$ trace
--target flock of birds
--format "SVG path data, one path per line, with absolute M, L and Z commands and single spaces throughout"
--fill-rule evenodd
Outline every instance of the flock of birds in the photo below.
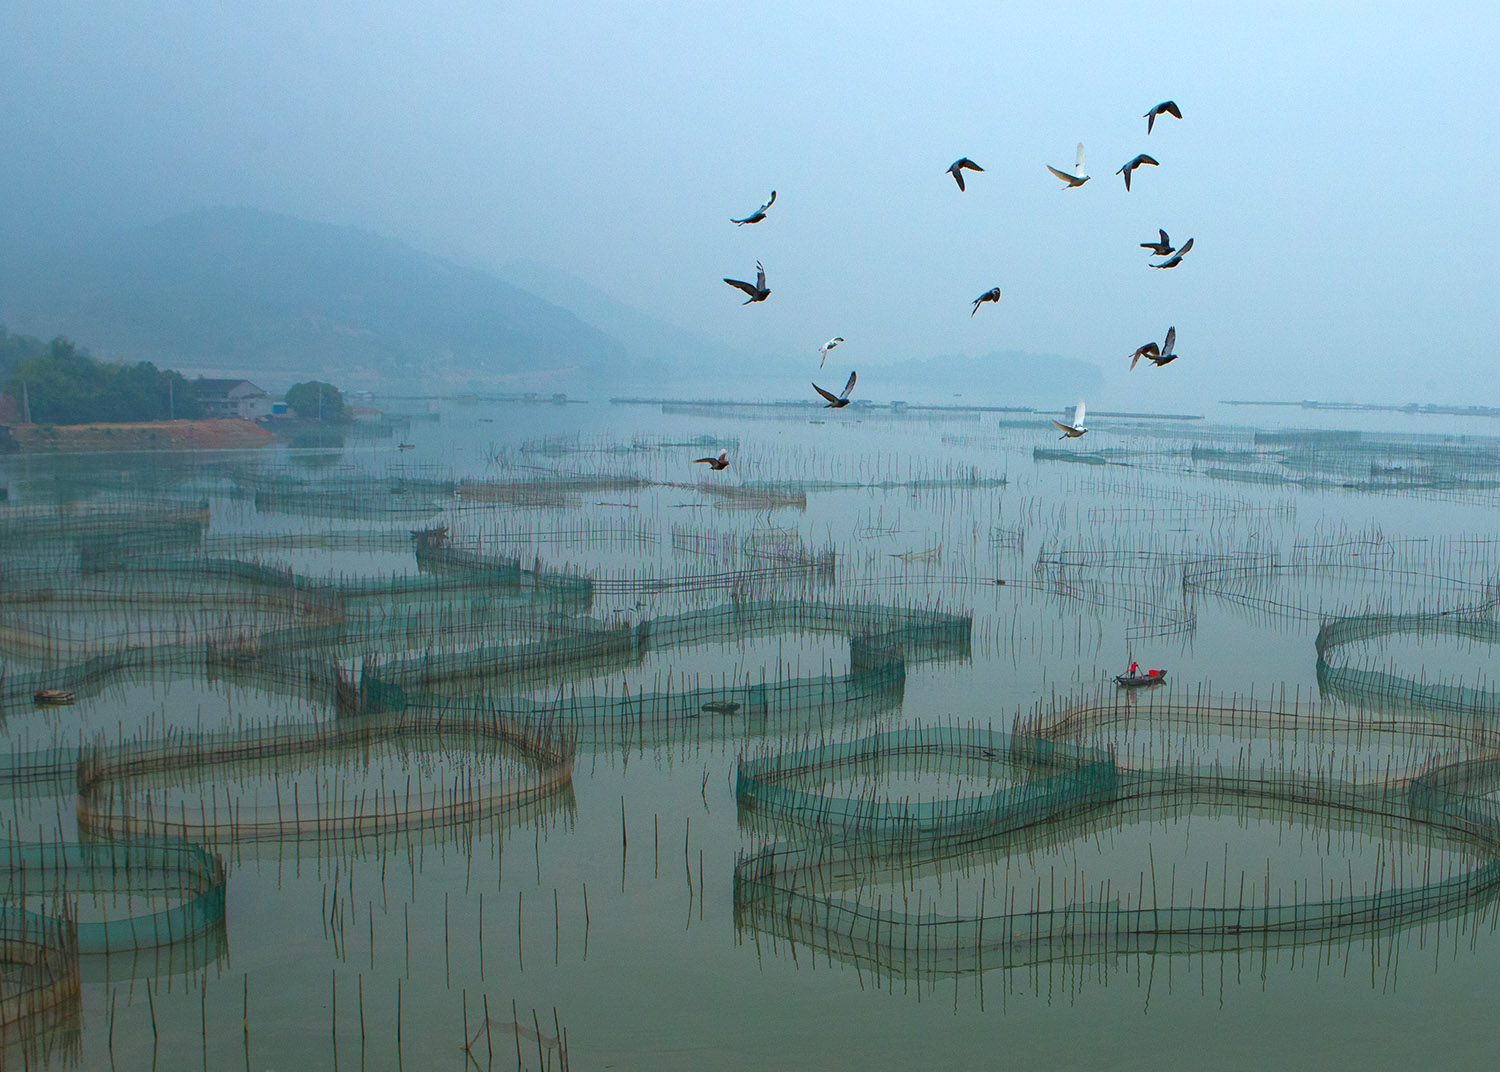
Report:
M 1195 241 L 1191 237 L 1179 247 L 1174 247 L 1166 230 L 1158 228 L 1159 240 L 1139 243 L 1141 247 L 1162 261 L 1148 265 L 1157 269 L 1170 269 L 1179 266 Z M 1160 345 L 1153 340 L 1138 347 L 1131 356 L 1131 369 L 1143 358 L 1160 368 L 1179 357 L 1175 352 L 1176 330 L 1172 325 Z M 747 294 L 745 305 L 766 301 L 770 294 L 763 265 L 757 260 L 755 283 L 725 277 L 723 282 Z M 1079 142 L 1072 173 L 1047 165 L 1048 170 L 1065 184 L 1063 189 L 1076 189 L 1091 180 L 1087 173 L 1085 147 Z M 841 408 L 850 405 L 850 395 L 857 381 L 857 373 L 852 370 L 843 390 L 836 395 L 813 382 L 812 387 L 826 402 L 825 408 Z M 1052 420 L 1063 434 L 1060 438 L 1077 438 L 1087 433 L 1084 402 L 1080 400 L 1076 406 L 1070 423 Z M 946 168 L 961 192 L 966 192 L 965 171 L 982 173 L 985 169 L 968 157 L 961 157 Z M 1127 193 L 1131 189 L 1132 174 L 1143 166 L 1159 166 L 1159 161 L 1142 152 L 1125 163 L 1116 173 L 1122 176 Z M 1148 120 L 1148 137 L 1157 118 L 1165 116 L 1181 119 L 1183 115 L 1175 101 L 1167 100 L 1156 105 L 1142 116 Z M 768 200 L 752 213 L 741 219 L 730 219 L 738 226 L 758 224 L 766 218 L 778 195 L 774 189 Z M 971 319 L 983 303 L 998 303 L 1003 292 L 997 285 L 972 301 Z M 729 462 L 727 450 L 720 450 L 716 456 L 694 459 L 716 471 L 727 469 Z M 823 367 L 830 351 L 846 340 L 836 336 L 819 347 L 819 368 Z

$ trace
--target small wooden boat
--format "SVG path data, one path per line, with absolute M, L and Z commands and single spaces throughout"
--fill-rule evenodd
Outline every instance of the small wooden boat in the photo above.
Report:
M 74 703 L 76 698 L 73 692 L 64 690 L 47 688 L 36 690 L 33 695 L 34 704 L 43 705 L 64 705 Z
M 1145 672 L 1133 674 L 1127 673 L 1116 675 L 1114 679 L 1119 686 L 1132 688 L 1162 684 L 1166 678 L 1166 670 L 1149 670 Z
M 415 445 L 410 443 L 400 442 L 398 445 L 398 449 L 402 451 L 413 449 Z
M 703 704 L 701 710 L 707 712 L 719 714 L 731 715 L 738 711 L 741 706 L 737 701 L 711 701 Z

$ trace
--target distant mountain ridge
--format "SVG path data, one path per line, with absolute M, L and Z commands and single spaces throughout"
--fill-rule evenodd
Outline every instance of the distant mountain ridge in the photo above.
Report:
M 316 223 L 256 210 L 223 208 L 199 211 L 98 239 L 90 245 L 0 264 L 0 323 L 45 338 L 59 333 L 84 342 L 98 355 L 191 370 L 218 370 L 294 379 L 336 376 L 353 386 L 425 386 L 431 389 L 575 390 L 590 379 L 627 371 L 626 353 L 619 341 L 557 306 L 493 276 L 356 228 Z
M 103 360 L 148 361 L 189 374 L 245 376 L 274 391 L 306 378 L 329 380 L 345 387 L 430 393 L 557 391 L 598 399 L 617 394 L 760 398 L 811 395 L 806 379 L 816 373 L 815 348 L 751 354 L 631 306 L 567 272 L 535 261 L 513 260 L 497 277 L 358 228 L 313 222 L 253 209 L 216 207 L 34 254 L 0 250 L 0 325 L 44 339 L 65 334 Z M 976 356 L 915 357 L 885 366 L 868 362 L 853 345 L 838 369 L 859 368 L 861 396 L 941 402 L 958 397 L 987 404 L 1049 404 L 1097 390 L 1103 379 L 1099 367 L 1077 359 L 1008 351 Z
M 652 383 L 659 388 L 669 376 L 674 382 L 721 382 L 727 370 L 756 368 L 758 360 L 742 350 L 653 316 L 611 296 L 591 284 L 557 268 L 536 261 L 522 259 L 506 263 L 500 270 L 502 277 L 555 304 L 567 308 L 586 323 L 617 338 L 625 348 L 631 373 L 642 384 Z

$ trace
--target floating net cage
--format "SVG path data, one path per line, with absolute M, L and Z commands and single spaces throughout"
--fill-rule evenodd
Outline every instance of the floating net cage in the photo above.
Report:
M 1375 614 L 1333 619 L 1322 624 L 1315 641 L 1318 688 L 1330 699 L 1377 709 L 1420 714 L 1436 717 L 1464 717 L 1490 724 L 1500 713 L 1500 686 L 1437 680 L 1364 666 L 1342 664 L 1339 658 L 1341 649 L 1366 642 L 1396 637 L 1428 638 L 1451 637 L 1493 647 L 1500 643 L 1500 605 L 1492 597 L 1475 606 L 1423 614 Z
M 167 905 L 153 912 L 110 919 L 86 920 L 75 916 L 72 922 L 75 953 L 106 954 L 175 944 L 196 939 L 224 923 L 226 876 L 222 858 L 199 845 L 176 839 L 117 838 L 109 840 L 44 844 L 0 841 L 0 887 L 8 903 L 35 900 L 59 902 L 82 893 L 127 893 Z
M 60 1019 L 77 1018 L 80 989 L 80 974 L 76 931 L 65 907 L 49 914 L 30 912 L 10 904 L 0 904 L 0 1046 L 8 1045 L 13 1038 L 27 1039 L 55 1025 Z
M 527 643 L 365 664 L 360 678 L 361 710 L 402 710 L 429 697 L 479 694 L 514 724 L 542 728 L 587 747 L 640 746 L 686 738 L 699 739 L 805 732 L 811 727 L 836 725 L 900 706 L 909 663 L 969 658 L 971 616 L 915 608 L 786 599 L 740 601 L 618 626 L 574 621 L 547 638 Z M 642 688 L 556 685 L 556 692 L 541 698 L 523 696 L 520 689 L 559 681 L 559 675 L 591 676 L 636 666 L 648 654 L 690 645 L 723 644 L 779 634 L 812 634 L 848 639 L 849 672 L 753 680 L 729 679 L 683 687 Z
M 1008 490 L 1003 472 L 950 458 L 996 449 L 1006 434 L 985 417 L 984 432 L 931 439 L 929 455 L 848 457 L 831 451 L 746 444 L 757 464 L 710 476 L 682 459 L 741 446 L 737 439 L 554 437 L 490 455 L 488 476 L 461 481 L 428 466 L 377 476 L 311 453 L 288 467 L 239 460 L 162 476 L 59 471 L 26 487 L 84 503 L 0 508 L 0 720 L 30 709 L 39 689 L 81 697 L 78 724 L 41 725 L 53 745 L 0 751 L 0 787 L 17 799 L 74 793 L 81 842 L 3 843 L 3 1009 L 31 1043 L 76 1048 L 79 970 L 131 975 L 208 966 L 225 953 L 224 862 L 316 858 L 320 867 L 428 845 L 465 853 L 524 823 L 573 818 L 576 753 L 737 742 L 739 822 L 754 846 L 736 860 L 734 913 L 740 935 L 768 935 L 898 977 L 917 978 L 1123 955 L 1264 948 L 1386 935 L 1442 921 L 1478 926 L 1500 890 L 1500 743 L 1491 727 L 1500 700 L 1481 682 L 1411 679 L 1352 658 L 1386 638 L 1434 635 L 1493 645 L 1500 541 L 1402 541 L 1325 522 L 1298 538 L 1302 487 L 1492 501 L 1500 453 L 1484 443 L 1297 433 L 1222 435 L 1132 426 L 1119 448 L 1036 447 L 1031 457 L 1048 490 Z M 1025 600 L 1135 640 L 1193 638 L 1201 613 L 1221 606 L 1317 633 L 1321 705 L 1151 694 L 1047 705 L 1006 732 L 971 725 L 896 727 L 913 667 L 971 661 L 976 603 L 1001 579 Z M 1224 816 L 1397 848 L 1368 877 L 1273 883 L 1237 867 L 1179 882 L 1175 873 L 1040 872 L 1038 861 Z M 254 724 L 216 733 L 169 731 L 88 738 L 101 691 L 177 679 L 310 704 L 317 722 Z M 835 543 L 829 494 L 845 522 L 860 510 L 851 539 Z M 762 640 L 777 658 L 737 665 L 735 652 Z M 1029 415 L 1010 437 L 1030 450 L 1043 415 Z M 1202 477 L 1194 490 L 1162 486 L 1161 472 Z M 780 663 L 782 637 L 799 662 Z
M 8 551 L 23 552 L 43 541 L 105 541 L 114 539 L 126 542 L 156 540 L 199 539 L 209 524 L 210 510 L 207 500 L 189 502 L 114 498 L 102 501 L 68 502 L 56 505 L 7 505 L 0 513 L 0 545 Z
M 1044 714 L 1008 733 L 965 727 L 910 727 L 856 740 L 741 758 L 736 789 L 743 825 L 771 841 L 738 857 L 735 874 L 736 921 L 741 934 L 770 934 L 880 972 L 924 978 L 1056 961 L 1171 952 L 1218 952 L 1348 940 L 1456 918 L 1476 924 L 1500 893 L 1500 737 L 1410 721 L 1372 725 L 1240 700 L 1176 700 L 1159 696 L 1133 705 L 1102 700 Z M 1121 883 L 1076 871 L 1035 877 L 1021 864 L 1043 848 L 1086 843 L 1136 822 L 1199 814 L 1205 809 L 1385 837 L 1400 829 L 1414 845 L 1443 845 L 1449 858 L 1437 868 L 1389 867 L 1361 885 L 1351 871 L 1273 890 L 1269 864 L 1263 881 L 1224 863 L 1182 883 L 1173 864 L 1169 890 L 1155 871 Z M 1124 758 L 1102 731 L 1123 724 L 1150 741 L 1169 730 L 1221 735 L 1227 728 L 1247 739 L 1296 747 L 1318 734 L 1402 733 L 1432 748 L 1426 767 L 1395 773 L 1379 752 L 1363 763 L 1286 762 L 1286 758 L 1134 750 Z M 893 771 L 916 769 L 989 785 L 982 775 L 1000 773 L 1001 788 L 914 799 L 881 791 Z M 949 875 L 949 892 L 922 892 L 915 879 L 922 874 Z
M 1295 541 L 1288 547 L 1246 547 L 1199 536 L 1189 548 L 1152 534 L 1137 538 L 1117 530 L 1075 546 L 1046 545 L 1038 551 L 1029 579 L 1006 582 L 1063 599 L 1123 614 L 1128 619 L 1127 640 L 1194 634 L 1204 606 L 1220 605 L 1257 619 L 1318 624 L 1331 617 L 1403 612 L 1448 613 L 1493 602 L 1500 565 L 1493 540 L 1388 540 L 1378 532 L 1334 532 L 1331 540 Z
M 170 839 L 118 839 L 109 841 L 35 843 L 0 840 L 0 978 L 0 1045 L 17 1040 L 23 1061 L 45 1060 L 45 1051 L 60 1045 L 65 1055 L 75 1049 L 80 985 L 86 955 L 135 956 L 143 951 L 224 948 L 226 872 L 221 857 L 197 845 Z M 79 900 L 90 893 L 124 897 L 125 914 L 84 919 L 78 910 Z M 159 955 L 151 959 L 152 974 L 160 973 Z
M 267 727 L 220 734 L 174 736 L 161 743 L 131 743 L 90 749 L 79 759 L 77 805 L 79 829 L 103 837 L 150 836 L 205 840 L 245 840 L 360 837 L 465 822 L 516 810 L 552 795 L 571 792 L 573 743 L 532 728 L 516 728 L 502 718 L 471 712 L 413 710 L 386 717 L 370 716 L 307 727 Z M 425 785 L 408 777 L 404 785 L 340 785 L 335 792 L 305 799 L 294 784 L 285 795 L 277 782 L 270 800 L 248 800 L 227 790 L 222 802 L 217 792 L 199 796 L 192 812 L 183 798 L 173 808 L 165 792 L 173 776 L 191 775 L 201 780 L 214 771 L 241 776 L 258 768 L 284 769 L 288 760 L 303 758 L 326 766 L 342 755 L 368 756 L 377 745 L 396 743 L 403 759 L 424 751 L 469 755 L 497 752 L 513 760 L 499 780 L 485 781 L 464 770 L 449 785 Z

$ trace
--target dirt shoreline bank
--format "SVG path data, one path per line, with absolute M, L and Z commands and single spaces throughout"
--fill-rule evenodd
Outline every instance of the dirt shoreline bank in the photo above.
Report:
M 273 433 L 248 420 L 219 418 L 215 419 L 72 425 L 12 425 L 9 432 L 19 453 L 58 453 L 145 450 L 206 450 L 259 448 L 278 441 Z

